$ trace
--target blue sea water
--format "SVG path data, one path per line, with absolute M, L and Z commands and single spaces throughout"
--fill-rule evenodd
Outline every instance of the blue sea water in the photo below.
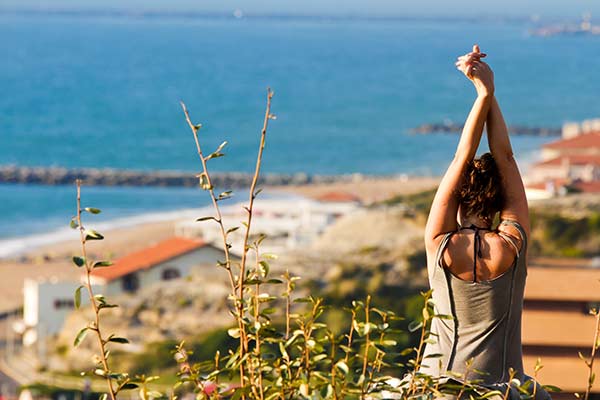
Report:
M 497 94 L 509 123 L 536 126 L 560 126 L 563 122 L 597 116 L 600 97 L 598 37 L 533 37 L 528 34 L 529 26 L 524 22 L 397 20 L 254 18 L 247 19 L 108 16 L 23 15 L 0 13 L 0 43 L 3 55 L 0 64 L 0 164 L 35 166 L 98 167 L 199 171 L 193 140 L 179 107 L 180 99 L 187 103 L 194 121 L 204 123 L 200 138 L 208 150 L 228 139 L 227 156 L 211 163 L 214 171 L 250 171 L 253 166 L 264 110 L 266 86 L 274 88 L 273 112 L 278 116 L 269 129 L 264 172 L 301 172 L 328 174 L 359 172 L 370 174 L 441 174 L 454 152 L 457 135 L 414 136 L 408 130 L 422 123 L 465 119 L 475 94 L 469 83 L 454 69 L 454 57 L 469 50 L 475 41 L 481 45 L 495 71 Z M 65 225 L 72 214 L 73 188 L 0 185 L 0 237 L 20 236 Z M 207 202 L 196 190 L 139 188 L 95 188 L 85 191 L 102 202 L 102 206 L 115 217 L 169 209 L 188 208 Z M 537 147 L 549 138 L 514 137 L 514 147 L 522 165 L 535 157 Z

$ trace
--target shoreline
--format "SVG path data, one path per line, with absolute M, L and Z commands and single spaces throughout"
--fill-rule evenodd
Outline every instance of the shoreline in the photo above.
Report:
M 440 178 L 434 177 L 414 177 L 404 176 L 367 178 L 361 177 L 354 180 L 286 185 L 268 185 L 264 186 L 266 198 L 281 198 L 297 196 L 315 199 L 329 192 L 342 192 L 347 193 L 359 199 L 363 204 L 368 205 L 396 195 L 412 193 L 432 188 L 438 183 Z M 64 258 L 68 248 L 71 253 L 77 250 L 77 246 L 72 245 L 75 236 L 66 221 L 62 227 L 50 228 L 43 233 L 33 233 L 19 236 L 0 239 L 0 261 L 29 262 L 39 258 Z M 106 234 L 107 240 L 112 235 L 131 230 L 131 235 L 139 235 L 147 226 L 170 226 L 173 230 L 176 223 L 183 220 L 193 220 L 201 214 L 212 211 L 212 205 L 202 207 L 177 209 L 166 211 L 150 211 L 127 217 L 119 217 L 111 220 L 101 221 L 102 215 L 93 219 L 89 219 L 89 224 L 99 231 Z M 121 253 L 119 244 L 114 242 L 115 248 L 112 252 Z M 225 209 L 235 204 L 223 206 Z M 147 237 L 146 243 L 152 239 Z

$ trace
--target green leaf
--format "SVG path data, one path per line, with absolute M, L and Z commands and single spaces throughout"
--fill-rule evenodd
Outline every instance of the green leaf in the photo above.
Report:
M 77 347 L 84 339 L 87 334 L 88 330 L 88 327 L 84 327 L 86 328 L 81 329 L 77 335 L 74 341 L 74 346 Z
M 415 350 L 414 348 L 404 348 L 400 353 L 401 356 L 406 356 L 416 351 Z
M 99 398 L 99 400 L 106 400 L 108 399 L 108 395 L 107 393 L 103 393 Z
M 215 151 L 216 152 L 222 152 L 220 151 L 224 149 L 223 148 L 229 143 L 227 141 L 223 141 L 218 147 Z
M 264 261 L 260 261 L 259 263 L 261 275 L 264 277 L 265 277 L 269 274 L 270 268 L 268 262 Z
M 139 385 L 135 383 L 129 382 L 124 384 L 119 388 L 122 390 L 126 390 L 135 389 L 139 387 Z
M 228 331 L 227 331 L 229 335 L 230 336 L 234 338 L 239 338 L 241 335 L 240 329 L 238 328 L 230 328 L 232 329 L 228 329 Z
M 230 190 L 228 191 L 227 191 L 220 193 L 217 199 L 218 200 L 223 200 L 227 199 L 231 197 L 233 192 Z
M 72 219 L 70 221 L 69 226 L 73 229 L 77 229 L 79 226 L 77 222 L 77 217 L 72 217 Z
M 84 266 L 86 262 L 84 257 L 77 256 L 73 256 L 72 259 L 73 263 L 78 267 L 80 267 Z
M 86 211 L 92 214 L 97 214 L 101 213 L 101 210 L 97 208 L 90 207 L 86 207 L 85 209 L 84 207 L 84 211 Z
M 128 344 L 129 342 L 129 340 L 125 338 L 121 337 L 111 337 L 107 340 L 110 342 L 118 343 L 123 344 Z
M 284 359 L 289 359 L 289 355 L 285 348 L 284 344 L 281 342 L 279 342 L 279 348 L 280 352 Z
M 542 385 L 542 388 L 546 390 L 546 391 L 553 392 L 560 392 L 563 390 L 559 388 L 559 387 L 551 385 Z
M 98 232 L 92 229 L 87 229 L 84 231 L 85 235 L 85 239 L 88 240 L 100 240 L 104 239 L 104 236 Z
M 84 286 L 80 286 L 76 289 L 74 297 L 74 304 L 76 309 L 80 309 L 79 308 L 81 304 L 81 289 L 85 287 Z
M 225 155 L 224 153 L 214 152 L 212 153 L 206 157 L 205 158 L 206 161 L 216 158 L 223 157 Z
M 203 217 L 196 219 L 196 222 L 201 222 L 211 220 L 218 221 L 215 217 L 209 216 L 211 217 Z
M 202 174 L 198 175 L 199 179 L 199 183 L 201 188 L 205 190 L 209 190 L 212 189 L 212 186 L 210 185 L 208 177 L 206 173 L 200 173 Z
M 503 392 L 496 390 L 491 391 L 487 392 L 479 397 L 476 398 L 481 399 L 486 399 L 498 396 L 502 398 L 504 397 L 504 393 L 501 393 Z
M 341 371 L 344 375 L 347 375 L 349 372 L 349 367 L 342 359 L 335 364 L 335 367 Z
M 107 267 L 113 265 L 113 262 L 109 261 L 98 261 L 93 263 L 92 269 L 96 268 Z
M 226 234 L 229 234 L 233 232 L 238 230 L 240 228 L 238 227 L 231 227 L 233 228 L 229 228 L 226 232 Z
M 413 321 L 409 324 L 408 329 L 411 333 L 416 331 L 423 327 L 423 323 L 420 321 Z

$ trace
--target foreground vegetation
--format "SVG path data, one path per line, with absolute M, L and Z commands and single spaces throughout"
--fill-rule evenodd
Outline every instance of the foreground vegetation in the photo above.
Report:
M 298 276 L 288 273 L 277 276 L 271 275 L 271 264 L 276 256 L 261 252 L 262 237 L 251 240 L 254 201 L 261 191 L 256 186 L 259 177 L 269 121 L 275 118 L 271 111 L 272 91 L 267 92 L 267 103 L 254 176 L 249 192 L 246 220 L 239 226 L 224 226 L 219 203 L 231 196 L 230 190 L 217 194 L 211 182 L 208 161 L 222 156 L 226 141 L 213 152 L 205 156 L 199 138 L 200 125 L 193 123 L 184 105 L 183 110 L 194 137 L 203 172 L 198 175 L 200 185 L 210 196 L 215 214 L 199 217 L 198 222 L 219 224 L 225 258 L 218 263 L 230 285 L 230 310 L 234 325 L 226 332 L 216 332 L 212 337 L 218 350 L 213 354 L 197 343 L 174 342 L 151 345 L 146 353 L 155 352 L 153 358 L 127 362 L 122 353 L 112 351 L 129 339 L 105 332 L 102 315 L 116 306 L 101 294 L 95 293 L 90 282 L 90 273 L 97 268 L 110 268 L 110 261 L 87 259 L 86 248 L 89 242 L 103 239 L 102 234 L 87 227 L 83 217 L 86 213 L 98 214 L 101 210 L 82 206 L 80 186 L 78 181 L 77 212 L 70 225 L 81 234 L 82 254 L 72 259 L 75 265 L 83 269 L 87 280 L 75 293 L 75 303 L 78 308 L 85 294 L 94 313 L 92 320 L 76 334 L 75 347 L 85 340 L 95 341 L 97 350 L 92 370 L 84 373 L 105 379 L 107 391 L 101 398 L 114 400 L 124 391 L 137 389 L 141 400 L 172 398 L 192 391 L 198 399 L 314 399 L 435 398 L 448 394 L 476 398 L 507 397 L 510 386 L 503 392 L 482 390 L 477 381 L 469 381 L 467 374 L 457 374 L 454 382 L 423 374 L 419 368 L 425 363 L 436 362 L 435 356 L 427 360 L 423 354 L 425 344 L 435 340 L 429 329 L 432 319 L 452 317 L 434 313 L 430 290 L 417 294 L 419 301 L 409 300 L 400 307 L 395 304 L 380 304 L 392 297 L 385 291 L 399 289 L 387 287 L 381 282 L 349 288 L 343 283 L 361 276 L 366 283 L 374 278 L 373 271 L 362 270 L 359 264 L 347 266 L 338 278 L 326 291 L 330 304 L 319 297 L 298 295 Z M 149 388 L 158 377 L 145 375 L 152 370 L 144 364 L 148 361 L 167 372 L 171 361 L 176 378 L 171 391 L 158 392 Z M 239 228 L 245 230 L 241 261 L 233 261 L 228 235 Z M 524 382 L 510 382 L 525 398 L 535 395 L 535 380 Z M 403 288 L 406 299 L 413 299 L 414 288 Z M 397 314 L 398 308 L 414 317 L 407 321 Z M 585 360 L 592 369 L 596 340 L 590 357 Z M 417 264 L 423 255 L 418 252 L 412 256 Z M 427 196 L 415 198 L 416 204 L 423 204 Z

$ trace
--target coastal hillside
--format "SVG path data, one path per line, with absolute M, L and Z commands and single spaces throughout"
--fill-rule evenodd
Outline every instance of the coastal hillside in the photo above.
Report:
M 381 205 L 359 210 L 337 220 L 309 247 L 298 249 L 282 255 L 271 263 L 271 274 L 276 277 L 286 271 L 301 277 L 296 296 L 307 295 L 323 296 L 328 304 L 341 308 L 349 305 L 351 300 L 363 298 L 368 293 L 373 295 L 376 303 L 389 306 L 401 313 L 405 311 L 406 301 L 426 286 L 424 270 L 424 255 L 421 249 L 422 227 L 404 204 L 391 206 Z M 134 360 L 143 360 L 146 353 L 149 358 L 156 349 L 185 338 L 189 343 L 203 343 L 217 331 L 222 338 L 227 336 L 223 329 L 230 327 L 233 321 L 227 310 L 227 288 L 224 270 L 222 282 L 208 282 L 200 275 L 165 283 L 140 291 L 134 296 L 124 296 L 110 300 L 119 304 L 118 308 L 107 312 L 103 321 L 106 330 L 129 338 L 133 344 L 124 346 L 125 353 L 131 352 L 131 356 L 121 355 L 119 359 L 135 370 L 139 367 Z M 91 309 L 82 309 L 71 314 L 56 341 L 50 348 L 56 349 L 49 364 L 51 369 L 62 371 L 77 371 L 90 366 L 95 343 L 85 340 L 76 351 L 71 347 L 73 332 L 77 332 L 91 318 Z M 323 316 L 333 329 L 343 324 L 333 312 Z M 149 373 L 159 371 L 142 371 Z M 279 287 L 272 290 L 280 291 Z

